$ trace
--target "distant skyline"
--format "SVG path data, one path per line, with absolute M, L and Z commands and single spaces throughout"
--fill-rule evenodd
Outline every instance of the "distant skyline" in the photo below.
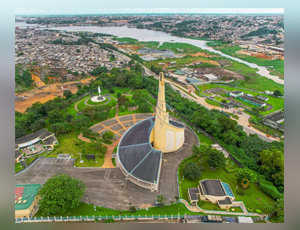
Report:
M 15 12 L 16 16 L 25 15 L 60 15 L 93 14 L 153 14 L 284 14 L 284 8 L 98 8 L 68 8 L 60 9 L 52 8 L 54 9 L 22 8 L 16 8 Z

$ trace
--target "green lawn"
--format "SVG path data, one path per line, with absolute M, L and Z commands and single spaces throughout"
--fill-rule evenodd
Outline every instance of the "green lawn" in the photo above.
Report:
M 77 107 L 80 112 L 82 110 L 87 107 L 90 107 L 88 106 L 84 103 L 86 99 L 90 97 L 91 96 L 86 96 L 88 97 L 84 97 L 78 104 Z M 115 106 L 117 103 L 116 99 L 112 98 L 111 97 L 111 101 L 107 104 L 105 105 Z M 100 105 L 106 102 L 104 102 L 102 103 L 97 103 L 97 105 L 102 106 Z M 92 104 L 90 103 L 88 102 L 88 104 Z M 90 98 L 89 101 L 91 101 Z
M 79 154 L 77 154 L 78 156 L 76 160 L 74 165 L 77 167 L 101 167 L 103 165 L 104 161 L 104 156 L 102 156 L 102 153 L 100 157 L 97 156 L 97 154 L 95 154 L 96 158 L 95 160 L 87 160 L 85 154 L 82 154 L 82 155 L 81 159 L 85 162 L 81 163 L 80 162 L 80 158 Z M 88 152 L 89 154 L 91 153 L 89 152 Z
M 15 163 L 15 173 L 16 173 L 24 168 L 23 167 L 21 164 L 22 163 Z
M 35 157 L 27 158 L 26 161 L 27 165 L 31 164 L 32 161 L 37 158 L 37 156 L 33 156 Z
M 181 68 L 186 66 L 184 65 L 190 64 L 193 62 L 199 62 L 201 61 L 205 63 L 210 61 L 210 59 L 206 57 L 194 57 L 188 56 L 188 57 L 165 59 L 161 60 L 149 61 L 145 62 L 145 66 L 150 69 L 151 65 L 160 66 L 157 64 L 161 62 L 166 63 L 176 61 L 175 66 L 176 69 Z M 172 68 L 174 68 L 173 66 Z
M 129 211 L 125 210 L 117 210 L 96 206 L 96 211 L 94 211 L 94 205 L 87 204 L 82 202 L 79 207 L 72 209 L 71 209 L 64 213 L 60 213 L 55 215 L 56 216 L 95 216 L 106 215 L 110 216 L 115 215 L 133 215 Z M 175 203 L 177 204 L 167 205 L 162 208 L 157 207 L 153 207 L 147 209 L 149 210 L 143 209 L 137 210 L 137 212 L 133 214 L 135 215 L 169 215 L 177 215 L 178 213 L 182 215 L 186 214 L 191 215 L 206 215 L 202 213 L 195 213 L 190 211 L 186 208 L 184 204 L 180 203 Z M 35 217 L 39 217 L 42 216 L 40 211 L 38 211 L 35 215 Z M 53 215 L 48 215 L 51 216 Z
M 219 204 L 214 204 L 210 202 L 204 201 L 199 200 L 197 204 L 199 207 L 205 210 L 223 211 L 227 211 L 227 210 L 222 209 L 217 205 Z M 243 213 L 243 210 L 239 207 L 233 207 L 235 208 L 230 208 L 228 211 L 234 212 Z
M 205 101 L 209 104 L 216 106 L 221 107 L 220 103 L 214 101 L 210 99 L 205 99 Z
M 161 49 L 168 49 L 174 51 L 176 53 L 187 53 L 185 54 L 192 53 L 202 52 L 205 53 L 210 53 L 206 50 L 204 50 L 196 46 L 190 44 L 184 43 L 175 43 L 165 42 L 158 48 Z
M 237 181 L 236 176 L 236 172 L 228 173 L 224 168 L 213 170 L 205 163 L 202 163 L 199 157 L 195 156 L 190 159 L 186 161 L 180 166 L 179 173 L 179 179 L 181 183 L 180 190 L 181 197 L 188 200 L 187 192 L 188 188 L 196 188 L 199 184 L 199 180 L 208 179 L 219 179 L 223 182 L 225 182 L 229 184 L 236 198 L 236 201 L 243 201 L 246 207 L 247 208 L 251 208 L 254 210 L 259 209 L 264 211 L 266 204 L 274 204 L 275 202 L 274 200 L 260 190 L 256 184 L 250 184 L 244 191 L 245 194 L 241 196 L 236 193 Z M 187 179 L 183 179 L 183 171 L 184 165 L 189 162 L 195 162 L 199 164 L 205 168 L 200 177 L 193 181 Z
M 85 149 L 85 152 L 89 154 L 94 154 L 98 155 L 99 153 L 100 152 L 96 151 L 95 146 L 91 143 L 84 142 L 78 139 L 79 131 L 75 131 L 65 134 L 56 136 L 58 140 L 59 144 L 49 155 L 46 156 L 51 157 L 57 157 L 57 154 L 61 153 L 65 154 L 69 154 L 74 158 L 76 158 L 78 153 L 82 152 L 83 149 Z

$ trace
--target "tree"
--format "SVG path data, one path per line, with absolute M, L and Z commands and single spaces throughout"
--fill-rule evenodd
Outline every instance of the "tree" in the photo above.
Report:
M 129 209 L 130 214 L 131 213 L 135 213 L 136 212 L 136 208 L 133 206 L 132 205 Z
M 188 162 L 190 163 L 187 163 L 183 169 L 183 174 L 186 178 L 190 180 L 194 180 L 198 178 L 201 174 L 201 169 L 202 171 L 201 165 L 200 167 L 197 163 L 193 162 Z
M 116 79 L 117 86 L 118 85 L 122 87 L 124 87 L 126 84 L 126 75 L 123 73 L 119 73 Z
M 57 174 L 49 179 L 43 186 L 40 191 L 39 194 L 41 198 L 39 205 L 40 206 L 40 210 L 43 215 L 51 215 L 63 213 L 72 208 L 79 206 L 80 200 L 84 194 L 85 189 L 85 185 L 80 180 L 76 179 L 64 174 Z
M 108 131 L 103 134 L 102 135 L 103 140 L 105 141 L 109 141 L 113 139 L 115 135 L 112 131 Z
M 250 183 L 255 183 L 257 180 L 256 174 L 250 169 L 248 168 L 240 168 L 237 173 L 236 176 L 239 183 L 241 183 L 243 179 L 248 179 Z
M 71 123 L 66 122 L 62 122 L 60 123 L 56 123 L 51 125 L 51 127 L 52 131 L 56 134 L 61 134 L 66 133 L 72 130 L 72 128 L 70 124 Z
M 72 93 L 70 90 L 66 90 L 65 92 L 64 90 L 63 96 L 64 96 L 66 100 L 70 98 L 70 96 L 71 98 L 73 94 Z
M 217 168 L 225 167 L 226 163 L 225 164 L 226 160 L 226 159 L 223 153 L 220 151 L 213 149 L 209 152 L 207 162 L 210 167 Z
M 36 131 L 37 131 L 45 127 L 46 123 L 44 119 L 40 119 L 31 124 L 30 129 L 35 132 Z
M 72 123 L 73 125 L 76 129 L 80 129 L 85 126 L 89 126 L 88 125 L 90 121 L 90 119 L 86 116 L 80 115 L 78 116 L 77 116 L 72 119 Z
M 279 90 L 275 90 L 273 94 L 275 96 L 283 96 L 283 95 Z
M 282 198 L 278 200 L 276 204 L 276 213 L 279 220 L 279 222 L 283 223 L 284 221 L 284 199 Z
M 272 149 L 270 150 L 265 150 L 261 151 L 259 158 L 259 159 L 261 163 L 261 170 L 264 171 L 264 175 L 266 175 L 268 179 L 273 181 L 276 186 L 280 186 L 283 185 L 284 177 L 284 156 L 282 152 L 276 149 Z
M 124 96 L 120 96 L 119 98 L 118 96 L 118 104 L 120 107 L 124 105 L 126 108 L 128 105 L 130 100 L 128 100 L 130 99 Z
M 102 73 L 107 73 L 108 71 L 109 70 L 105 67 L 99 67 L 95 68 L 93 71 L 92 70 L 90 74 L 93 76 L 97 76 L 101 74 Z
M 135 90 L 133 94 L 132 99 L 138 102 L 143 102 L 148 100 L 149 98 L 149 94 L 147 90 L 143 89 L 138 89 L 140 90 Z
M 52 124 L 60 122 L 63 122 L 65 119 L 64 115 L 60 110 L 56 109 L 55 109 L 51 111 L 50 111 L 48 115 L 48 119 L 51 125 Z
M 167 199 L 163 196 L 165 195 L 159 195 L 155 198 L 158 198 L 156 200 L 158 204 L 159 207 L 162 208 L 163 208 L 166 200 Z

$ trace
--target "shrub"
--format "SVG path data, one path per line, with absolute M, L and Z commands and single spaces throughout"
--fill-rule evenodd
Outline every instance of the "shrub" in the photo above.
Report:
M 132 205 L 129 209 L 130 213 L 135 213 L 136 212 L 136 208 L 133 206 Z
M 256 209 L 256 213 L 262 214 L 263 213 L 260 209 Z
M 198 164 L 194 162 L 191 162 L 186 164 L 183 170 L 183 173 L 186 178 L 190 180 L 194 180 L 198 178 L 201 174 L 201 169 L 202 169 Z
M 266 181 L 265 182 L 267 183 L 261 182 L 259 184 L 259 188 L 265 193 L 270 196 L 274 199 L 279 199 L 283 197 L 283 196 L 284 195 L 279 192 L 278 191 L 274 185 L 272 185 Z
M 109 88 L 109 93 L 111 93 L 111 94 L 115 93 L 115 91 L 112 87 L 110 90 Z

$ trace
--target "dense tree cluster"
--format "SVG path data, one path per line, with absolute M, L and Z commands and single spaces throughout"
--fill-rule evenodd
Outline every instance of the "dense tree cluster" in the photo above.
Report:
M 38 194 L 42 197 L 39 203 L 41 213 L 44 215 L 51 215 L 61 213 L 63 213 L 69 209 L 79 206 L 81 197 L 84 195 L 85 185 L 80 180 L 76 179 L 64 174 L 57 174 L 49 179 L 43 186 Z

